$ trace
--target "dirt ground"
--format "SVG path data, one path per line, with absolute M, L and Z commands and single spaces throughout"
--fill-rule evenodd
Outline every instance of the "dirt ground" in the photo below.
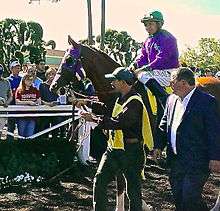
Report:
M 2 190 L 0 194 L 0 210 L 15 210 L 28 211 L 33 210 L 37 211 L 62 210 L 67 211 L 71 210 L 76 211 L 83 211 L 92 210 L 92 183 L 95 172 L 95 168 L 90 168 L 79 165 L 75 165 L 70 171 L 52 183 L 33 185 L 28 184 L 28 185 L 21 187 L 20 186 Z M 168 180 L 167 171 L 164 169 L 151 164 L 146 166 L 145 173 L 146 179 L 143 183 L 143 198 L 146 202 L 148 204 L 152 205 L 156 211 L 164 210 L 162 211 L 174 210 L 173 200 Z M 204 189 L 203 195 L 210 208 L 213 206 L 217 196 L 217 190 L 220 186 L 220 181 L 218 176 L 211 175 Z M 113 211 L 115 206 L 115 184 L 113 181 L 109 186 L 108 190 L 109 200 L 109 211 Z

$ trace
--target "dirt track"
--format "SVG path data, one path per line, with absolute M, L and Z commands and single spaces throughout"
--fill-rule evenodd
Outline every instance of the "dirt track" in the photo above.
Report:
M 55 183 L 37 186 L 32 186 L 28 185 L 24 187 L 19 187 L 8 190 L 4 190 L 0 195 L 0 210 L 21 210 L 25 211 L 34 210 L 38 211 L 55 210 L 66 210 L 83 211 L 92 210 L 92 179 L 96 169 L 90 169 L 80 166 L 75 166 L 68 174 L 63 176 L 60 181 Z M 145 174 L 146 178 L 143 184 L 143 198 L 147 203 L 152 205 L 157 210 L 174 210 L 172 198 L 166 170 L 155 166 L 147 166 Z M 220 187 L 220 179 L 212 175 L 205 187 L 204 194 L 205 199 L 209 206 L 212 207 L 215 201 L 217 194 L 216 190 Z M 115 186 L 114 182 L 110 184 L 108 191 L 109 199 L 109 211 L 113 211 L 115 203 Z

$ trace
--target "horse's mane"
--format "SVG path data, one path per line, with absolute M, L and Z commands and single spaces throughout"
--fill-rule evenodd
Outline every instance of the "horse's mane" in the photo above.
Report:
M 81 44 L 82 48 L 83 46 L 85 50 L 86 49 L 91 53 L 93 53 L 97 55 L 95 56 L 99 55 L 97 56 L 102 57 L 112 63 L 114 63 L 114 65 L 118 67 L 121 66 L 121 65 L 112 58 L 106 53 L 103 51 L 92 46 L 85 45 Z

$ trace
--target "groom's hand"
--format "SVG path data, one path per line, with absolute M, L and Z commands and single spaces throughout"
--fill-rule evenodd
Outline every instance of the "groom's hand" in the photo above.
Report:
M 214 173 L 220 173 L 220 161 L 218 160 L 210 160 L 209 165 L 209 169 Z

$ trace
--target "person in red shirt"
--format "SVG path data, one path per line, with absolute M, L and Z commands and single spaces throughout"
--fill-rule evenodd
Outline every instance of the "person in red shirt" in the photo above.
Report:
M 38 90 L 32 86 L 34 78 L 33 77 L 33 76 L 27 74 L 23 76 L 21 83 L 16 92 L 15 97 L 15 103 L 18 105 L 24 105 L 33 106 L 40 105 L 41 103 L 40 93 L 39 90 Z M 36 120 L 32 118 L 22 118 L 18 120 L 18 129 L 19 135 L 26 137 L 28 137 L 34 134 L 35 127 L 36 123 Z

